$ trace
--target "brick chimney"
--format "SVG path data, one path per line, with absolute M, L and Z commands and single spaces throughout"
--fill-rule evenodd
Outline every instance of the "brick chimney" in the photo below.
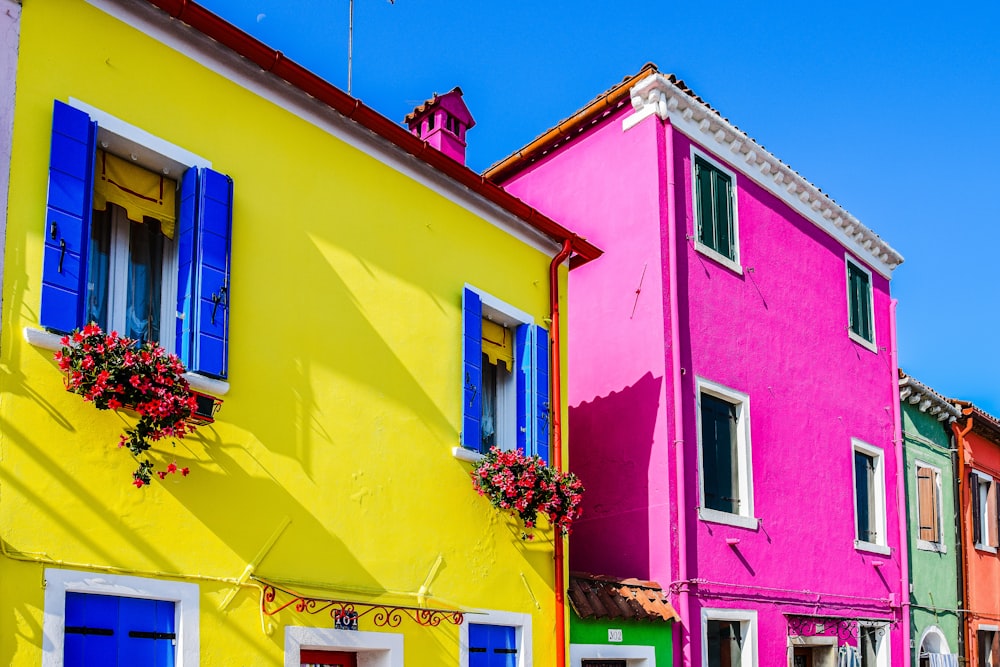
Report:
M 458 86 L 443 95 L 434 94 L 432 98 L 415 108 L 404 120 L 413 134 L 461 164 L 465 164 L 466 150 L 466 132 L 474 126 L 475 122 L 463 100 L 463 92 Z

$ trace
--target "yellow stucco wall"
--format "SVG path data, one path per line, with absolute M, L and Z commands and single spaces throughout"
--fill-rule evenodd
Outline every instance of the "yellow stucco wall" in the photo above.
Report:
M 440 555 L 442 560 L 428 594 L 456 605 L 533 614 L 533 661 L 551 665 L 554 659 L 552 550 L 550 543 L 524 544 L 470 487 L 469 465 L 453 458 L 461 420 L 461 290 L 466 281 L 542 320 L 548 316 L 547 256 L 394 169 L 80 0 L 24 0 L 17 84 L 0 351 L 0 535 L 9 549 L 41 555 L 39 559 L 224 578 L 237 578 L 286 518 L 292 520 L 256 571 L 261 576 L 369 591 L 417 592 Z M 51 352 L 26 343 L 21 331 L 38 325 L 45 201 L 53 99 L 82 101 L 205 158 L 235 181 L 231 310 L 230 390 L 215 426 L 203 428 L 157 460 L 188 465 L 193 474 L 138 490 L 129 485 L 132 457 L 115 447 L 124 417 L 99 411 L 63 390 Z M 244 587 L 225 611 L 218 607 L 232 585 L 201 582 L 201 665 L 275 665 L 283 662 L 283 625 L 330 625 L 329 619 L 282 611 L 270 636 L 261 632 L 257 590 Z M 0 664 L 40 665 L 43 606 L 43 566 L 0 557 Z M 403 621 L 407 665 L 458 665 L 458 631 L 448 624 L 430 630 Z M 366 616 L 360 629 L 376 630 Z M 361 592 L 339 596 L 364 601 Z

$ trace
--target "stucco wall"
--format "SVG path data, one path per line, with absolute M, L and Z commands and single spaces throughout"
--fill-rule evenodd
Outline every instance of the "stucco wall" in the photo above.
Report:
M 759 665 L 785 662 L 786 613 L 889 619 L 899 616 L 903 579 L 897 499 L 900 493 L 893 408 L 896 401 L 888 279 L 873 273 L 875 352 L 849 338 L 844 247 L 745 175 L 736 175 L 742 273 L 737 273 L 694 249 L 690 139 L 652 117 L 623 132 L 620 120 L 631 112 L 626 108 L 513 178 L 505 187 L 550 215 L 563 219 L 606 249 L 606 259 L 573 273 L 570 280 L 571 319 L 570 394 L 575 467 L 602 478 L 588 480 L 590 517 L 573 540 L 573 567 L 644 568 L 638 549 L 647 542 L 649 576 L 665 582 L 676 579 L 677 566 L 668 537 L 676 531 L 675 467 L 672 440 L 684 440 L 689 577 L 699 580 L 686 628 L 698 628 L 700 606 L 761 608 Z M 722 384 L 750 396 L 753 501 L 760 526 L 755 530 L 700 521 L 695 378 Z M 855 549 L 852 438 L 883 450 L 888 556 Z M 680 439 L 671 433 L 670 306 L 666 220 L 668 204 L 676 212 L 679 297 L 680 358 L 684 431 Z M 673 131 L 674 195 L 668 202 L 664 156 L 668 133 Z M 892 655 L 901 656 L 904 632 L 896 624 L 891 631 Z M 692 660 L 700 664 L 700 641 L 693 637 Z M 644 496 L 649 504 L 645 515 L 634 504 Z
M 453 457 L 461 426 L 461 294 L 466 281 L 527 313 L 539 324 L 548 316 L 548 255 L 456 203 L 433 174 L 416 181 L 412 160 L 393 163 L 376 139 L 344 122 L 304 121 L 296 113 L 327 118 L 318 103 L 271 86 L 259 68 L 213 64 L 225 73 L 206 68 L 215 47 L 181 37 L 171 49 L 81 0 L 41 0 L 24 5 L 13 154 L 0 355 L 0 531 L 7 547 L 28 554 L 29 564 L 0 558 L 0 664 L 39 665 L 44 611 L 42 567 L 52 561 L 113 567 L 132 574 L 200 575 L 202 665 L 282 664 L 285 625 L 331 625 L 330 617 L 281 612 L 263 633 L 258 589 L 227 584 L 259 557 L 258 576 L 298 582 L 308 593 L 365 601 L 390 591 L 389 602 L 520 612 L 533 618 L 533 653 L 538 665 L 555 659 L 552 542 L 527 543 L 470 488 L 470 465 Z M 21 331 L 38 325 L 46 190 L 53 100 L 80 100 L 208 160 L 235 180 L 229 374 L 231 388 L 215 423 L 160 456 L 190 467 L 192 475 L 138 491 L 129 484 L 134 462 L 116 445 L 124 417 L 98 411 L 64 390 L 50 351 L 26 344 Z M 403 619 L 407 664 L 459 665 L 458 628 L 448 623 L 428 629 Z M 273 534 L 290 519 L 270 550 L 263 550 Z M 361 629 L 380 631 L 369 614 Z
M 908 516 L 907 536 L 910 544 L 911 618 L 911 636 L 914 643 L 913 651 L 914 661 L 918 656 L 922 636 L 932 627 L 940 630 L 948 645 L 949 652 L 957 654 L 959 650 L 959 558 L 960 548 L 956 540 L 956 526 L 958 507 L 955 502 L 954 484 L 955 474 L 949 449 L 951 428 L 948 422 L 942 422 L 906 402 L 902 402 L 902 411 Z M 938 468 L 941 475 L 942 541 L 946 551 L 923 550 L 918 544 L 918 504 L 916 494 L 916 464 Z

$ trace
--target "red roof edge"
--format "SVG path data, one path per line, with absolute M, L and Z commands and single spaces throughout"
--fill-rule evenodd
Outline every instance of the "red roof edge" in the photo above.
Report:
M 265 71 L 271 73 L 312 96 L 344 116 L 356 122 L 522 220 L 543 234 L 559 242 L 570 240 L 573 252 L 570 261 L 571 269 L 598 258 L 602 250 L 508 193 L 491 181 L 448 157 L 413 135 L 408 131 L 310 71 L 191 0 L 146 0 L 151 4 L 258 65 Z

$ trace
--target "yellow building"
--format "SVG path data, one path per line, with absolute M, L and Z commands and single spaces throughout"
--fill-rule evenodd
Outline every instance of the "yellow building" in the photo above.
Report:
M 191 2 L 168 0 L 0 0 L 0 198 L 2 289 L 0 353 L 0 664 L 25 665 L 122 665 L 551 665 L 562 655 L 565 609 L 557 595 L 558 541 L 549 529 L 525 543 L 518 526 L 473 491 L 469 474 L 485 441 L 560 458 L 565 451 L 563 370 L 545 375 L 565 341 L 550 342 L 569 268 L 598 257 L 600 251 L 430 146 L 426 131 L 454 132 L 448 147 L 461 147 L 472 117 L 453 118 L 439 97 L 417 110 L 440 121 L 408 132 Z M 199 405 L 205 424 L 184 439 L 154 442 L 152 481 L 136 489 L 134 456 L 115 445 L 137 417 L 128 410 L 101 410 L 66 390 L 54 354 L 62 334 L 91 320 L 179 352 L 192 387 L 223 403 L 212 421 L 212 399 Z

